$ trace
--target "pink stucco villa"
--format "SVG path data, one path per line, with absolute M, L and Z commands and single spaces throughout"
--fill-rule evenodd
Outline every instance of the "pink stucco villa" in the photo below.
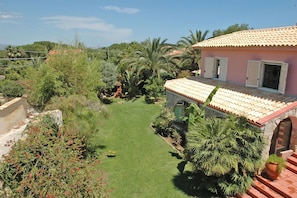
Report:
M 201 50 L 201 76 L 168 80 L 165 84 L 167 101 L 166 105 L 173 110 L 176 114 L 181 115 L 186 105 L 190 103 L 202 104 L 215 86 L 219 84 L 220 88 L 207 108 L 207 113 L 219 116 L 223 116 L 227 114 L 233 114 L 246 117 L 250 124 L 261 129 L 269 143 L 263 152 L 264 158 L 273 153 L 279 154 L 283 151 L 290 150 L 297 151 L 297 26 L 282 27 L 262 29 L 245 30 L 209 39 L 198 43 L 191 47 Z
M 215 85 L 220 84 L 221 87 L 213 99 L 208 108 L 210 112 L 220 115 L 230 113 L 246 117 L 252 125 L 260 128 L 270 143 L 267 147 L 265 153 L 278 153 L 284 150 L 290 149 L 294 150 L 297 145 L 297 26 L 290 26 L 286 27 L 246 30 L 237 32 L 213 38 L 197 43 L 192 47 L 201 50 L 201 75 L 197 77 L 183 78 L 166 81 L 165 87 L 167 94 L 167 106 L 173 109 L 180 108 L 185 103 L 194 102 L 199 104 L 203 103 Z

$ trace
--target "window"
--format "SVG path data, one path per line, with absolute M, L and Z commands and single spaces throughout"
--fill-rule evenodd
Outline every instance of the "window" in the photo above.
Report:
M 205 58 L 204 71 L 204 77 L 207 78 L 211 78 L 218 79 L 224 81 L 226 81 L 227 73 L 227 58 L 211 57 L 207 57 Z
M 265 64 L 264 62 L 264 68 L 263 82 L 262 86 L 264 87 L 278 90 L 279 80 L 281 68 L 281 65 Z
M 279 92 L 285 94 L 286 80 L 288 68 L 288 64 L 283 62 L 267 61 L 263 61 L 249 60 L 248 63 L 247 71 L 246 86 L 255 87 L 259 87 L 266 88 L 271 90 L 275 90 Z

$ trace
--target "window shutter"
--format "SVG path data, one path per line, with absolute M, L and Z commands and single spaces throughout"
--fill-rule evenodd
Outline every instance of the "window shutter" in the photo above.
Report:
M 281 68 L 280 76 L 279 81 L 279 85 L 278 89 L 280 93 L 284 94 L 285 92 L 286 84 L 288 69 L 288 63 L 282 63 Z
M 216 60 L 212 57 L 205 57 L 204 72 L 204 78 L 213 78 L 214 76 L 213 72 L 214 68 L 214 60 Z
M 226 81 L 227 73 L 227 60 L 229 59 L 225 58 L 220 58 L 220 72 L 219 79 L 223 81 Z
M 251 60 L 248 61 L 247 69 L 246 86 L 253 87 L 257 87 L 259 86 L 261 69 L 261 61 Z

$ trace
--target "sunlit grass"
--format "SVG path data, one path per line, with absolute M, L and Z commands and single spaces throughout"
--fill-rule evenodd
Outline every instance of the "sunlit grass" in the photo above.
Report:
M 179 174 L 177 166 L 181 160 L 171 155 L 176 152 L 173 148 L 164 142 L 165 141 L 155 134 L 150 126 L 155 117 L 159 115 L 161 109 L 161 105 L 153 104 L 145 104 L 142 98 L 134 101 L 113 101 L 115 102 L 107 107 L 110 115 L 94 138 L 95 141 L 98 141 L 98 151 L 102 159 L 102 167 L 108 178 L 109 187 L 113 189 L 111 196 L 113 198 L 130 197 L 171 197 L 190 197 L 174 185 L 173 178 Z M 106 154 L 110 151 L 116 151 L 116 157 L 107 157 Z

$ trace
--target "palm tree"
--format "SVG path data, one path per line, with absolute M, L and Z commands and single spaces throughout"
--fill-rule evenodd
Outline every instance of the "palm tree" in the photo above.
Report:
M 166 44 L 167 39 L 163 40 L 156 38 L 152 39 L 148 38 L 143 42 L 141 47 L 137 47 L 138 49 L 132 54 L 123 54 L 120 62 L 121 68 L 121 79 L 125 81 L 123 84 L 125 89 L 126 86 L 128 86 L 128 91 L 127 91 L 130 96 L 134 96 L 138 91 L 143 91 L 143 87 L 146 83 L 149 78 L 157 78 L 158 82 L 162 80 L 161 75 L 163 73 L 170 76 L 175 77 L 175 72 L 176 64 L 173 60 L 171 56 L 168 55 L 173 46 Z
M 258 129 L 250 127 L 245 118 L 240 118 L 233 116 L 223 118 L 210 118 L 200 119 L 198 123 L 189 128 L 189 132 L 187 135 L 187 146 L 185 152 L 185 157 L 193 166 L 195 172 L 202 172 L 204 175 L 206 180 L 210 180 L 205 187 L 212 190 L 212 192 L 221 193 L 228 196 L 233 196 L 239 193 L 243 193 L 252 183 L 254 174 L 263 164 L 262 158 L 261 154 L 265 144 L 265 141 L 262 132 Z
M 174 67 L 174 61 L 172 61 L 171 57 L 167 55 L 172 48 L 168 45 L 166 43 L 167 39 L 161 41 L 161 39 L 159 38 L 154 38 L 152 41 L 149 37 L 143 44 L 144 44 L 144 50 L 142 51 L 136 51 L 135 54 L 136 61 L 135 63 L 139 68 L 140 66 L 140 70 L 147 70 L 149 73 L 151 77 L 156 77 L 160 80 L 160 75 L 162 71 L 167 72 L 171 70 L 170 66 Z
M 187 37 L 182 37 L 182 38 L 177 44 L 178 48 L 184 53 L 180 56 L 180 60 L 182 60 L 180 63 L 181 67 L 183 68 L 185 67 L 190 69 L 191 70 L 195 70 L 199 69 L 199 67 L 201 56 L 201 51 L 199 50 L 193 49 L 192 45 L 193 45 L 206 39 L 206 37 L 209 31 L 208 30 L 203 33 L 199 30 L 200 31 L 196 30 L 196 31 L 194 34 L 191 30 L 190 32 L 191 34 Z

